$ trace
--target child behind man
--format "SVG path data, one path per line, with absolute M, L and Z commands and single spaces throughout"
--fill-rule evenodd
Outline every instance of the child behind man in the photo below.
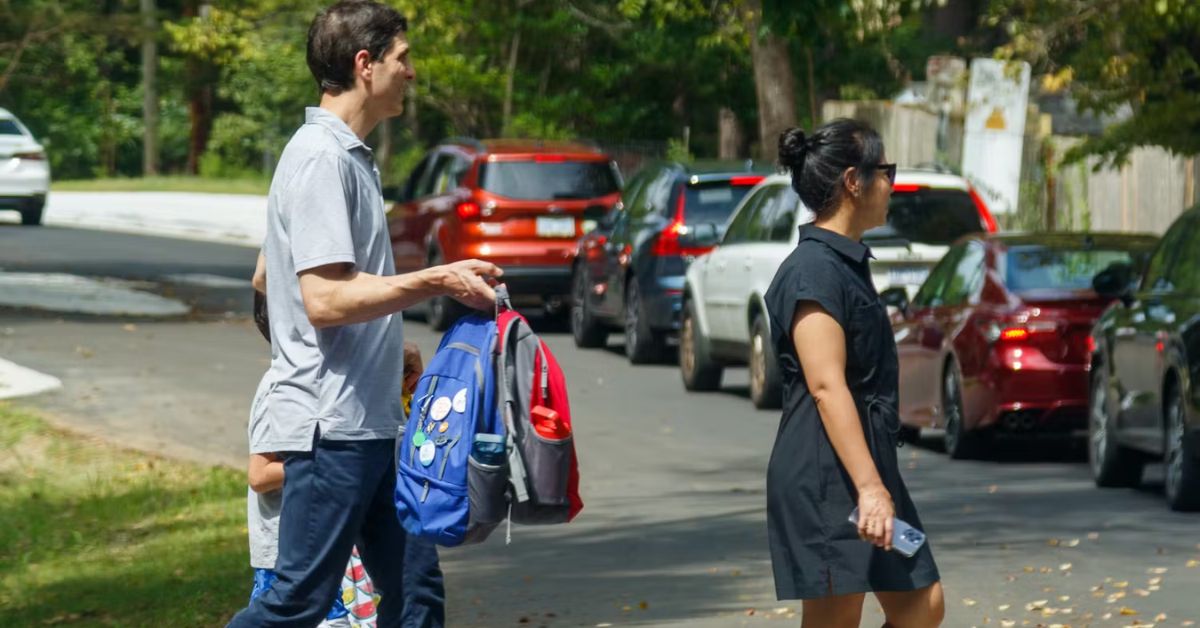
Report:
M 250 599 L 254 599 L 270 588 L 276 579 L 275 564 L 278 555 L 279 519 L 282 502 L 282 489 L 285 479 L 284 462 L 277 452 L 262 452 L 249 454 L 247 516 L 251 566 L 254 571 L 254 581 Z M 373 628 L 375 624 L 375 607 L 378 601 L 373 594 L 372 585 L 355 549 L 348 564 L 341 595 L 334 599 L 329 612 L 319 628 Z M 420 353 L 415 345 L 405 342 L 404 361 L 403 405 L 405 414 L 409 412 L 412 395 L 423 369 Z M 248 432 L 250 451 L 255 451 L 269 429 L 262 406 L 267 400 L 264 395 L 254 401 Z M 265 299 L 261 293 L 255 292 L 255 324 L 269 342 L 270 337 Z

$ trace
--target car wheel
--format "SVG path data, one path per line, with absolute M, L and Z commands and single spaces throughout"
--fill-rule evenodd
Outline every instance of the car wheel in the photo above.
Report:
M 695 302 L 689 298 L 684 305 L 680 334 L 679 361 L 680 371 L 685 389 L 691 391 L 713 391 L 719 389 L 724 369 L 711 359 L 696 321 Z
M 575 271 L 572 283 L 572 297 L 570 311 L 570 325 L 575 345 L 581 348 L 596 348 L 605 346 L 609 332 L 602 324 L 595 320 L 588 303 L 588 281 L 585 268 L 579 267 Z
M 624 329 L 625 333 L 625 353 L 630 362 L 636 364 L 648 363 L 660 359 L 662 351 L 662 340 L 660 336 L 650 329 L 642 313 L 640 289 L 636 278 L 630 278 L 626 289 Z
M 953 459 L 970 459 L 978 457 L 981 449 L 981 435 L 966 429 L 960 382 L 956 365 L 952 362 L 947 365 L 943 378 L 942 399 L 945 431 L 944 444 L 946 453 Z
M 28 202 L 20 211 L 22 225 L 31 226 L 41 226 L 42 220 L 45 203 L 45 198 L 39 198 Z
M 1133 487 L 1140 484 L 1143 472 L 1144 462 L 1139 455 L 1120 445 L 1117 440 L 1110 411 L 1108 382 L 1104 374 L 1100 371 L 1092 379 L 1089 409 L 1088 448 L 1089 463 L 1095 483 L 1100 487 Z
M 437 296 L 428 300 L 426 308 L 426 320 L 432 330 L 440 332 L 445 331 L 459 318 L 466 313 L 466 308 L 450 297 L 446 296 Z M 429 261 L 429 266 L 437 266 L 446 263 L 440 252 L 435 252 Z
M 1173 386 L 1166 400 L 1164 464 L 1165 468 L 1165 492 L 1168 504 L 1173 510 L 1182 511 L 1200 510 L 1200 463 L 1193 445 L 1189 444 L 1187 433 L 1183 402 L 1178 386 Z
M 776 409 L 782 406 L 782 387 L 777 360 L 765 317 L 759 313 L 755 318 L 751 327 L 751 337 L 749 361 L 750 381 L 750 396 L 755 407 L 761 409 Z

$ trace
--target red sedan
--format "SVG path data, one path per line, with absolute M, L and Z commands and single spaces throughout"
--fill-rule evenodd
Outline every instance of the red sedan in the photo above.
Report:
M 937 265 L 909 304 L 902 290 L 887 290 L 881 295 L 885 303 L 899 308 L 892 318 L 900 365 L 900 412 L 905 429 L 913 433 L 925 427 L 944 428 L 946 452 L 955 459 L 977 456 L 990 435 L 1001 433 L 1014 435 L 1067 434 L 1087 428 L 1089 355 L 1088 338 L 1092 325 L 1112 300 L 1095 294 L 1091 280 L 1099 272 L 1114 265 L 1128 265 L 1140 272 L 1158 239 L 1152 235 L 1133 234 L 1052 233 L 1054 234 L 973 236 L 956 243 Z

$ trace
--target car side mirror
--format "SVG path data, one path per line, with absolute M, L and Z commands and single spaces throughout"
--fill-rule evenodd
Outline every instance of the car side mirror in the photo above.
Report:
M 712 247 L 719 243 L 721 235 L 718 225 L 710 222 L 708 223 L 700 223 L 689 228 L 688 233 L 683 238 L 689 245 L 699 247 Z
M 881 302 L 888 307 L 894 307 L 901 313 L 907 317 L 910 301 L 906 289 L 902 287 L 891 287 L 884 290 L 879 296 Z
M 1133 270 L 1130 265 L 1117 263 L 1111 265 L 1094 276 L 1092 283 L 1094 291 L 1102 297 L 1113 299 L 1120 299 L 1126 306 L 1130 305 L 1133 299 Z

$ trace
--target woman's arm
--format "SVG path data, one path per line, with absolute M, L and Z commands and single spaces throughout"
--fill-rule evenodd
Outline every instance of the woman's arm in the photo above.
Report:
M 251 454 L 249 458 L 248 473 L 248 482 L 252 490 L 259 494 L 281 489 L 284 483 L 284 465 L 278 456 L 271 454 Z
M 792 323 L 791 336 L 809 390 L 815 401 L 826 432 L 840 461 L 850 476 L 858 492 L 860 536 L 880 547 L 890 550 L 891 544 L 894 510 L 890 495 L 883 484 L 867 444 L 858 411 L 845 379 L 846 357 L 844 331 L 837 321 L 819 305 L 811 301 L 798 302 Z

